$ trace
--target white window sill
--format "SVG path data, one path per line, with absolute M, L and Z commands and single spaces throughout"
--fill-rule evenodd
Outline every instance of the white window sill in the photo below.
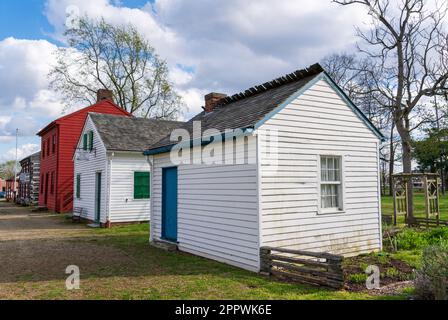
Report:
M 341 214 L 345 213 L 345 210 L 333 209 L 322 209 L 318 211 L 318 215 L 326 215 Z

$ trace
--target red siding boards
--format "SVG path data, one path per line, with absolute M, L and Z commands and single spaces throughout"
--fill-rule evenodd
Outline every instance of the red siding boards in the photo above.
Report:
M 38 133 L 42 141 L 42 151 L 45 150 L 41 156 L 41 186 L 39 196 L 39 206 L 48 208 L 49 210 L 61 213 L 71 212 L 73 208 L 73 178 L 74 172 L 73 155 L 87 116 L 89 112 L 130 116 L 130 114 L 113 103 L 107 100 L 104 100 L 96 104 L 60 118 L 54 121 Z M 52 173 L 55 185 L 51 188 Z M 53 140 L 57 144 L 53 150 Z

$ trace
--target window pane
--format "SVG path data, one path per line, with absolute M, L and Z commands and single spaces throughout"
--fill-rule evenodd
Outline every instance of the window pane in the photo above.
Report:
M 321 204 L 322 208 L 340 208 L 339 198 L 340 189 L 340 185 L 332 185 L 322 184 L 321 189 Z
M 326 182 L 326 181 L 331 182 L 339 182 L 341 181 L 340 166 L 341 162 L 339 157 L 322 157 L 321 160 L 321 181 Z

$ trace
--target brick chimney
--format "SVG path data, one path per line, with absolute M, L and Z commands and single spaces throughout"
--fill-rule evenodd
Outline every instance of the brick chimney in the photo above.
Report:
M 113 102 L 113 95 L 112 91 L 105 89 L 99 89 L 97 92 L 97 102 L 101 102 L 103 100 L 108 100 L 112 102 Z
M 223 99 L 227 97 L 227 95 L 226 94 L 218 93 L 210 93 L 205 96 L 205 104 L 204 111 L 207 113 L 212 112 L 219 102 Z

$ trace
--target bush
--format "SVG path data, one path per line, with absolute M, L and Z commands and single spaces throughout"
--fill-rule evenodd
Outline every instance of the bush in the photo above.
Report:
M 439 228 L 432 229 L 428 231 L 417 231 L 413 229 L 406 229 L 400 233 L 396 236 L 397 250 L 407 250 L 422 249 L 430 245 L 436 245 L 443 241 L 448 241 L 448 227 L 443 227 Z
M 448 241 L 445 241 L 437 245 L 431 245 L 426 248 L 423 253 L 421 268 L 417 272 L 415 283 L 417 298 L 428 300 L 448 300 Z

